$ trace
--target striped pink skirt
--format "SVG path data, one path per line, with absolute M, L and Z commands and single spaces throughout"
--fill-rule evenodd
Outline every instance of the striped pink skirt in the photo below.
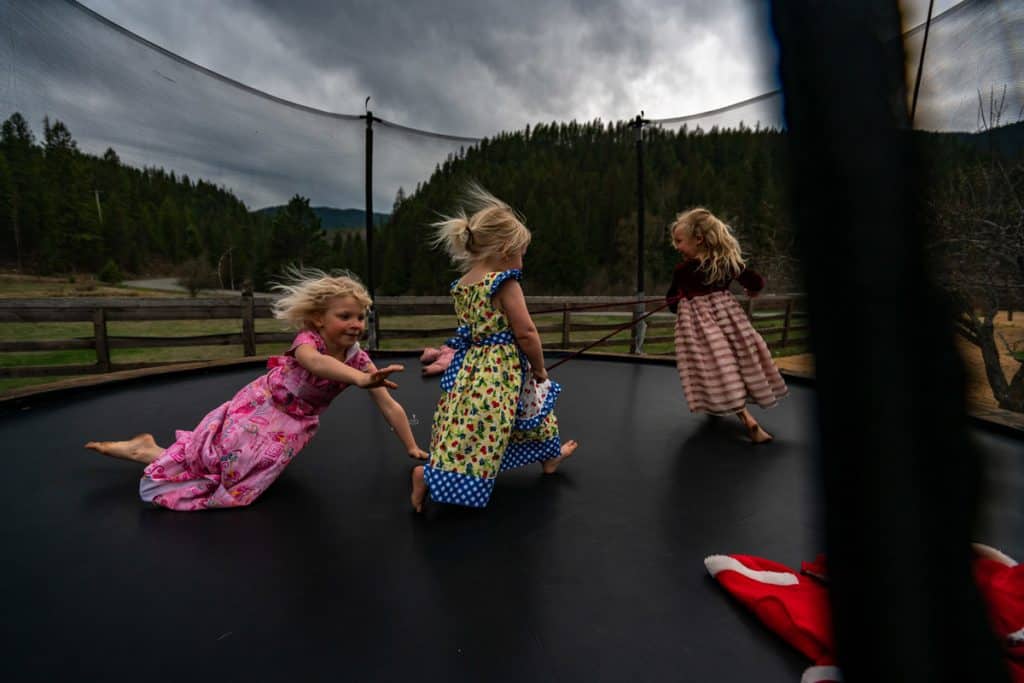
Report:
M 675 333 L 677 365 L 686 400 L 692 412 L 703 412 L 716 415 L 736 414 L 749 403 L 765 408 L 774 406 L 789 392 L 774 362 L 764 340 L 751 324 L 747 316 L 733 295 L 726 290 L 679 301 Z

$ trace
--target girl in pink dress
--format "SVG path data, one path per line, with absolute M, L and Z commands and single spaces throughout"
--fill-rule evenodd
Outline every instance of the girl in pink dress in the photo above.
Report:
M 146 465 L 140 484 L 141 500 L 171 509 L 187 511 L 249 505 L 265 491 L 316 433 L 320 413 L 350 384 L 369 390 L 373 399 L 411 457 L 424 460 L 427 454 L 417 446 L 405 411 L 386 389 L 398 387 L 387 376 L 403 369 L 399 364 L 377 369 L 357 342 L 365 330 L 365 320 L 371 301 L 365 288 L 350 276 L 331 276 L 319 271 L 305 271 L 291 284 L 277 286 L 285 295 L 274 304 L 274 316 L 301 329 L 286 354 L 268 359 L 268 372 L 246 385 L 231 399 L 206 415 L 194 431 L 176 431 L 176 441 L 164 450 L 148 432 L 126 441 L 86 443 L 86 448 Z
M 745 406 L 753 402 L 763 408 L 772 407 L 787 394 L 788 390 L 761 335 L 755 330 L 737 300 L 729 291 L 729 285 L 735 278 L 751 298 L 757 296 L 765 286 L 764 278 L 745 265 L 739 245 L 728 226 L 705 208 L 695 208 L 679 214 L 669 230 L 673 246 L 684 258 L 676 267 L 667 298 L 671 311 L 676 312 L 675 339 L 677 365 L 686 400 L 691 411 L 720 415 L 734 414 L 742 421 L 754 443 L 766 443 L 773 437 L 761 427 Z

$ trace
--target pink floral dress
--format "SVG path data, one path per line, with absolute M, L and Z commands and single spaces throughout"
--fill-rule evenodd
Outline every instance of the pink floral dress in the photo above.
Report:
M 171 509 L 185 511 L 249 505 L 276 480 L 295 456 L 311 440 L 319 425 L 319 415 L 348 384 L 316 377 L 303 368 L 294 357 L 295 350 L 302 344 L 313 344 L 319 353 L 327 354 L 325 342 L 317 333 L 307 330 L 298 334 L 286 354 L 268 359 L 269 371 L 243 388 L 230 400 L 207 414 L 193 431 L 176 431 L 176 441 L 145 469 L 140 485 L 140 495 L 144 501 Z M 357 370 L 366 371 L 372 362 L 356 343 L 350 350 L 344 362 Z

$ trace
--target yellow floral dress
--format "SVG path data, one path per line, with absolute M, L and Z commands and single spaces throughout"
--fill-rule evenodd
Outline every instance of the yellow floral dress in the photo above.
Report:
M 429 459 L 424 474 L 433 501 L 485 508 L 489 500 L 498 472 L 549 459 L 560 454 L 560 438 L 553 408 L 561 387 L 552 381 L 537 384 L 530 373 L 529 363 L 516 344 L 507 319 L 495 306 L 492 298 L 508 278 L 521 279 L 521 270 L 487 273 L 480 282 L 469 285 L 452 284 L 451 291 L 460 326 L 455 337 L 446 343 L 457 351 L 441 380 L 442 393 L 434 415 Z

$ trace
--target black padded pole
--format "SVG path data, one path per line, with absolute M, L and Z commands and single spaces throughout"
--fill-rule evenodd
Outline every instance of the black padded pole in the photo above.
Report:
M 375 297 L 374 266 L 374 250 L 373 246 L 374 224 L 372 195 L 373 191 L 373 125 L 374 117 L 371 111 L 367 110 L 365 117 L 366 123 L 365 146 L 365 219 L 367 267 L 366 278 L 367 289 L 371 299 Z M 369 349 L 376 349 L 377 345 L 378 331 L 376 310 L 374 305 L 370 310 L 367 328 L 368 343 Z
M 930 279 L 924 256 L 919 168 L 910 133 L 898 8 L 895 0 L 773 0 L 773 25 L 778 38 L 791 163 L 794 211 L 807 290 L 817 381 L 817 412 L 833 615 L 840 663 L 848 681 L 996 681 L 1008 680 L 970 573 L 970 544 L 974 531 L 981 465 L 965 430 L 963 370 L 953 343 L 951 311 Z

